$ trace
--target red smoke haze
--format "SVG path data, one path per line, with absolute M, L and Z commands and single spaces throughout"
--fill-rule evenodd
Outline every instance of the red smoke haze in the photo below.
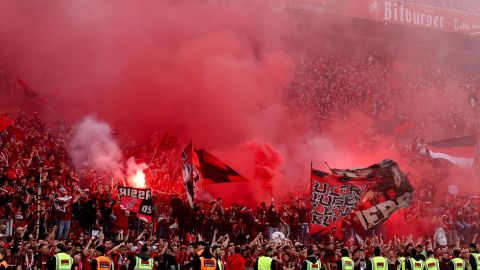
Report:
M 307 129 L 310 119 L 308 114 L 292 114 L 286 105 L 285 89 L 294 78 L 297 44 L 313 49 L 322 42 L 309 37 L 291 42 L 299 36 L 294 13 L 276 13 L 268 1 L 244 0 L 225 5 L 208 4 L 203 1 L 95 1 L 91 0 L 65 1 L 28 0 L 26 1 L 0 1 L 0 41 L 11 46 L 6 58 L 12 62 L 16 73 L 42 94 L 59 113 L 71 122 L 75 122 L 92 113 L 112 124 L 115 128 L 124 128 L 140 140 L 147 138 L 155 130 L 176 134 L 186 142 L 192 138 L 195 147 L 207 149 L 254 182 L 248 189 L 236 189 L 230 194 L 220 187 L 215 188 L 214 195 L 234 199 L 266 200 L 271 196 L 260 188 L 260 181 L 272 181 L 274 197 L 307 191 L 310 162 L 317 168 L 326 169 L 322 162 L 327 161 L 331 167 L 358 167 L 367 166 L 384 159 L 399 159 L 399 154 L 390 147 L 394 140 L 379 136 L 380 149 L 372 152 L 361 150 L 358 143 L 370 134 L 366 131 L 372 124 L 372 120 L 358 113 L 349 119 L 331 121 L 326 132 L 321 135 Z M 425 110 L 434 110 L 445 106 L 431 91 L 424 94 L 422 107 L 413 100 L 410 114 L 419 116 Z M 407 164 L 399 160 L 402 169 L 408 169 Z

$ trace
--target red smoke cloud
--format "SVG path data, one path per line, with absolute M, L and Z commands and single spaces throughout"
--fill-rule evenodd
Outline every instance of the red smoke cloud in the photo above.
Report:
M 61 115 L 75 122 L 91 112 L 112 123 L 114 127 L 123 127 L 144 140 L 154 130 L 167 131 L 193 141 L 195 146 L 220 151 L 229 151 L 235 146 L 240 152 L 223 158 L 235 167 L 245 168 L 242 173 L 248 174 L 260 166 L 272 176 L 279 165 L 271 167 L 258 160 L 244 165 L 234 161 L 238 155 L 253 155 L 244 143 L 254 137 L 266 142 L 273 141 L 280 135 L 288 118 L 282 101 L 284 89 L 292 79 L 294 65 L 282 41 L 289 32 L 289 22 L 270 9 L 267 2 L 245 1 L 228 5 L 209 4 L 199 1 L 142 1 L 133 3 L 129 1 L 103 2 L 92 1 L 64 2 L 53 5 L 45 1 L 29 1 L 21 3 L 9 2 L 0 3 L 0 37 L 13 48 L 10 59 L 14 59 L 18 74 L 43 96 L 48 96 L 49 102 Z M 269 152 L 281 157 L 273 146 L 267 146 Z
M 92 1 L 64 2 L 57 5 L 32 1 L 21 3 L 1 3 L 2 17 L 0 31 L 2 38 L 14 48 L 13 58 L 18 65 L 18 73 L 34 87 L 44 93 L 55 93 L 50 101 L 54 107 L 69 119 L 76 120 L 91 112 L 96 112 L 101 118 L 133 128 L 164 129 L 190 137 L 199 145 L 220 147 L 243 141 L 257 134 L 269 134 L 284 112 L 278 107 L 282 94 L 282 88 L 291 80 L 293 67 L 291 58 L 284 53 L 280 42 L 285 26 L 269 9 L 250 0 L 237 5 L 221 6 L 194 1 L 180 1 L 140 2 L 118 1 L 114 3 Z

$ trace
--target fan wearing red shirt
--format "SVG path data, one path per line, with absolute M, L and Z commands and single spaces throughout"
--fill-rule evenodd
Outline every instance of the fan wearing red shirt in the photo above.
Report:
M 85 249 L 82 255 L 82 261 L 83 269 L 86 270 L 91 270 L 91 262 L 94 258 L 94 249 L 91 245 L 94 239 L 95 238 L 91 238 Z
M 114 225 L 115 230 L 119 232 L 122 231 L 125 236 L 129 234 L 128 230 L 129 226 L 128 220 L 129 220 L 130 211 L 124 207 L 119 203 L 118 203 L 114 205 L 113 210 L 113 214 L 115 215 L 116 219 Z
M 182 269 L 193 269 L 192 267 L 188 267 L 188 266 L 193 260 L 193 258 L 195 254 L 195 249 L 192 247 L 194 246 L 188 246 L 186 254 L 186 258 L 184 259 L 183 263 L 179 261 L 176 262 L 179 262 L 181 270 Z M 182 246 L 181 249 L 182 251 Z
M 183 245 L 180 247 L 180 251 L 177 253 L 176 258 L 177 263 L 181 266 L 187 264 L 187 263 L 192 260 L 189 258 L 189 254 L 187 252 L 187 247 Z
M 254 265 L 255 261 L 255 259 L 251 257 L 247 257 L 249 258 L 246 258 L 245 267 L 246 270 L 253 270 Z
M 228 257 L 226 265 L 226 270 L 244 270 L 246 266 L 246 262 L 245 258 L 241 255 L 241 248 L 238 246 L 237 245 L 234 249 L 234 254 Z

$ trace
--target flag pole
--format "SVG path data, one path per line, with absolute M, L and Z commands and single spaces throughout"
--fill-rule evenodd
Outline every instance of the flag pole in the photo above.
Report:
M 332 174 L 336 175 L 338 174 L 334 171 L 332 169 L 326 161 L 324 162 L 327 167 L 331 172 Z
M 313 210 L 311 206 L 312 188 L 312 177 L 311 177 L 313 169 L 313 161 L 311 161 L 310 175 L 310 179 L 309 183 L 310 197 L 309 203 L 310 207 L 310 219 L 308 219 L 308 239 L 310 245 L 312 242 L 312 240 L 311 225 L 312 214 Z
M 192 181 L 192 185 L 194 183 L 194 179 L 193 178 L 194 174 L 193 169 L 194 165 L 192 164 L 194 163 L 193 159 L 194 155 L 193 155 L 195 151 L 193 145 L 193 139 L 190 139 L 190 142 L 191 148 L 188 150 L 192 152 L 190 154 L 191 158 L 189 166 L 190 164 L 191 169 L 189 173 L 190 173 L 190 180 Z M 193 198 L 192 196 L 192 201 L 193 209 L 195 209 L 195 198 L 197 196 L 194 196 Z M 195 192 L 195 188 L 193 194 L 196 195 Z M 188 194 L 188 190 L 187 191 L 187 195 L 189 195 Z M 188 197 L 189 196 L 187 196 L 187 201 L 188 199 Z
M 147 166 L 150 167 L 151 163 L 153 162 L 156 157 L 158 150 L 158 148 L 155 148 L 155 150 L 154 154 L 151 159 Z
M 56 113 L 50 105 L 51 104 L 46 103 L 45 105 L 47 108 L 55 118 L 55 119 L 58 123 L 60 120 L 60 119 Z
M 40 176 L 37 184 L 37 189 L 36 200 L 37 198 L 36 206 L 37 210 L 36 208 L 37 216 L 36 214 L 37 219 L 36 220 L 35 239 L 38 240 L 40 235 L 40 220 L 42 215 L 41 210 L 41 200 L 42 192 L 41 183 L 41 178 Z

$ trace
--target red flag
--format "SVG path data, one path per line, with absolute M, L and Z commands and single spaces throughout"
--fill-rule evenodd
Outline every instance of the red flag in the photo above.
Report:
M 21 79 L 18 77 L 17 76 L 17 81 L 20 86 L 24 92 L 24 93 L 26 97 L 40 99 L 40 97 L 35 90 L 34 90 Z
M 392 160 L 385 160 L 365 168 L 353 169 L 331 169 L 334 175 L 318 171 L 312 169 L 312 233 L 332 229 L 336 222 L 340 220 L 345 221 L 349 221 L 360 226 L 365 230 L 371 229 L 387 220 L 397 209 L 409 206 L 413 197 L 413 187 L 410 183 L 406 174 L 402 172 L 400 168 L 396 162 Z
M 140 207 L 142 203 L 142 199 L 136 198 L 137 197 L 126 196 L 122 196 L 121 199 L 120 205 L 124 207 L 126 209 L 132 212 L 138 212 Z
M 6 129 L 11 126 L 15 124 L 15 121 L 7 116 L 8 115 L 3 115 L 0 119 L 0 132 L 4 131 Z
M 343 231 L 342 224 L 343 226 L 343 221 L 341 218 L 338 223 L 335 230 L 335 235 L 338 240 L 343 240 L 343 233 L 342 229 Z
M 147 223 L 151 223 L 152 221 L 152 216 L 145 215 L 140 213 L 137 213 L 137 217 L 141 220 Z

